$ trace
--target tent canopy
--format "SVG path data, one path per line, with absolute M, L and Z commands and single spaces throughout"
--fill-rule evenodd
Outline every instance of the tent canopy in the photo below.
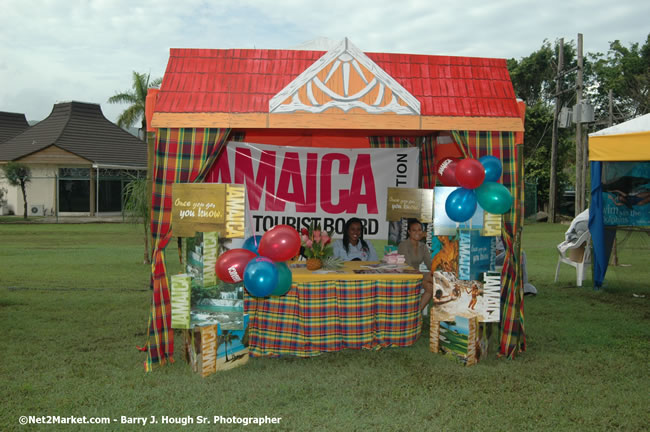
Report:
M 589 158 L 591 162 L 591 195 L 589 227 L 592 237 L 594 252 L 594 287 L 598 288 L 602 286 L 607 269 L 609 257 L 615 237 L 615 230 L 604 230 L 602 171 L 604 162 L 631 161 L 629 162 L 650 161 L 650 113 L 637 118 L 597 132 L 589 135 Z
M 589 159 L 592 161 L 645 161 L 650 160 L 650 114 L 646 114 L 629 121 L 607 128 L 589 135 Z

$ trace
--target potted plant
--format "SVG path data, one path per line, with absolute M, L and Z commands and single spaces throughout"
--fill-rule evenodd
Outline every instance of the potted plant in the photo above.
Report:
M 333 256 L 333 249 L 331 243 L 331 238 L 332 232 L 322 231 L 319 225 L 312 223 L 310 227 L 301 229 L 301 243 L 304 249 L 303 255 L 308 259 L 306 265 L 308 270 L 316 270 L 322 268 L 325 261 L 331 261 L 327 259 Z

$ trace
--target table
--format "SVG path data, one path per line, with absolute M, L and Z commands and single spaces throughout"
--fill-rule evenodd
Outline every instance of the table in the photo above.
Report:
M 261 298 L 245 296 L 245 310 L 249 315 L 249 351 L 252 356 L 276 356 L 287 355 L 308 357 L 344 349 L 378 349 L 384 347 L 402 347 L 412 345 L 418 338 L 421 328 L 421 314 L 419 310 L 420 293 L 422 273 L 360 274 L 353 272 L 369 264 L 365 262 L 345 262 L 342 270 L 332 273 L 311 272 L 304 268 L 292 268 L 293 284 L 286 296 Z

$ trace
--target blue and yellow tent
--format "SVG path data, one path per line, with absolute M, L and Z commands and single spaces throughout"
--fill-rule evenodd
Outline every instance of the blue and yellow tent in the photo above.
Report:
M 593 267 L 594 265 L 594 289 L 602 287 L 616 231 L 612 230 L 605 230 L 603 188 L 603 170 L 607 164 L 614 162 L 639 162 L 650 161 L 650 113 L 634 119 L 589 135 L 589 158 L 591 165 L 591 199 L 589 221 L 589 228 L 592 238 L 594 253 Z

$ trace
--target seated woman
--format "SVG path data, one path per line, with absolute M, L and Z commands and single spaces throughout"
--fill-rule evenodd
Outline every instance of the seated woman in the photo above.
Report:
M 407 238 L 401 242 L 398 247 L 398 253 L 404 255 L 406 263 L 415 269 L 419 269 L 421 262 L 425 264 L 428 271 L 424 276 L 422 284 L 424 291 L 421 298 L 420 305 L 420 310 L 424 309 L 432 298 L 433 292 L 433 278 L 431 266 L 432 262 L 431 251 L 427 248 L 426 244 L 421 241 L 424 236 L 421 223 L 416 219 L 409 219 L 408 222 Z
M 366 242 L 363 238 L 363 231 L 360 219 L 353 217 L 347 221 L 344 227 L 343 239 L 336 240 L 333 244 L 333 250 L 334 256 L 340 258 L 345 261 L 378 261 L 378 256 L 371 242 Z

